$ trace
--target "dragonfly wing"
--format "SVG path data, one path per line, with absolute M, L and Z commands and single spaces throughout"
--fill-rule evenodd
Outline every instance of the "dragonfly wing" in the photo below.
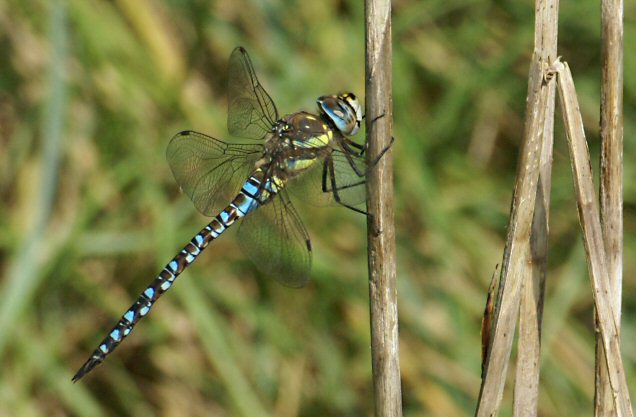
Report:
M 181 188 L 190 198 L 198 210 L 206 216 L 216 215 L 238 192 L 254 166 L 255 161 L 262 155 L 262 146 L 258 144 L 231 144 L 197 132 L 189 131 L 184 131 L 173 137 L 168 146 L 166 156 L 176 181 Z
M 338 150 L 334 150 L 331 155 L 331 159 L 333 163 L 334 170 L 333 174 L 334 178 L 333 185 L 328 175 L 327 182 L 327 193 L 333 197 L 333 191 L 334 185 L 341 201 L 349 205 L 355 206 L 366 202 L 366 181 L 367 165 L 365 157 L 354 154 L 348 153 Z
M 228 90 L 228 130 L 231 135 L 251 139 L 261 139 L 265 137 L 279 117 L 275 104 L 269 95 L 261 85 L 257 78 L 250 59 L 245 49 L 237 46 L 231 54 L 229 67 Z
M 245 253 L 261 271 L 277 280 L 285 286 L 296 288 L 303 287 L 309 280 L 311 265 L 311 246 L 308 234 L 299 216 L 285 192 L 283 190 L 278 196 L 245 218 L 242 222 L 238 232 L 240 245 Z
M 366 178 L 367 164 L 364 156 L 359 156 L 336 149 L 325 157 L 325 161 L 320 162 L 299 177 L 290 188 L 290 192 L 302 201 L 318 206 L 328 206 L 336 204 L 333 191 L 334 186 L 331 178 L 332 174 L 327 165 L 330 157 L 334 168 L 333 173 L 335 180 L 335 187 L 341 202 L 353 206 L 360 205 L 366 201 Z

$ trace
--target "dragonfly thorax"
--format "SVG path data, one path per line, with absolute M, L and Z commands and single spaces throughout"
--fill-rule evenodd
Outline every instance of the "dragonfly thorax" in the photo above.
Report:
M 323 119 L 316 115 L 306 112 L 298 112 L 285 116 L 280 123 L 284 124 L 284 129 L 280 130 L 280 138 L 290 140 L 292 147 L 309 148 L 322 148 L 328 146 L 333 138 L 333 129 Z
M 265 145 L 263 156 L 257 163 L 256 168 L 267 165 L 275 168 L 275 174 L 280 178 L 285 180 L 296 176 L 313 166 L 315 162 L 330 149 L 334 136 L 334 130 L 327 121 L 316 115 L 306 112 L 298 112 L 287 115 L 274 124 L 271 136 Z

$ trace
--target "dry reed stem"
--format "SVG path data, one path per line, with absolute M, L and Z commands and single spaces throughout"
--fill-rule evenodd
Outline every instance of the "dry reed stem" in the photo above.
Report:
M 547 266 L 550 194 L 554 132 L 555 82 L 550 82 L 548 86 L 545 117 L 543 128 L 543 143 L 539 165 L 539 177 L 529 249 L 526 258 L 527 267 L 524 273 L 519 318 L 519 335 L 517 343 L 518 349 L 513 405 L 513 413 L 514 417 L 533 416 L 537 415 L 538 405 L 540 366 L 541 329 Z M 543 62 L 551 62 L 556 58 L 557 50 L 558 18 L 559 0 L 537 0 L 536 5 L 535 38 L 535 52 Z
M 370 171 L 367 180 L 368 204 L 368 253 L 372 358 L 375 410 L 376 417 L 401 417 L 402 410 L 398 339 L 398 321 L 394 218 L 393 203 L 393 158 L 389 150 Z M 366 51 L 366 126 L 368 150 L 367 155 L 368 161 L 372 161 L 391 143 L 392 129 L 391 5 L 390 0 L 365 0 Z
M 548 96 L 548 83 L 544 83 L 544 72 L 545 64 L 535 52 L 532 57 L 529 79 L 525 126 L 523 142 L 514 192 L 507 240 L 502 265 L 502 272 L 489 352 L 488 353 L 476 412 L 476 416 L 492 416 L 498 413 L 502 398 L 509 358 L 512 346 L 521 297 L 522 281 L 527 263 L 532 225 L 539 177 L 539 163 L 543 145 L 543 137 Z
M 554 68 L 558 75 L 558 88 L 563 117 L 566 130 L 577 199 L 577 204 L 587 258 L 588 267 L 592 283 L 594 301 L 598 319 L 598 325 L 605 353 L 604 360 L 607 366 L 611 392 L 616 415 L 620 417 L 629 417 L 633 416 L 620 350 L 618 327 L 612 301 L 612 289 L 610 285 L 606 254 L 593 181 L 591 164 L 581 116 L 571 73 L 567 64 L 556 61 Z
M 617 332 L 620 337 L 621 296 L 622 289 L 623 215 L 622 211 L 623 191 L 623 61 L 623 0 L 602 0 L 601 19 L 602 74 L 601 95 L 601 125 L 600 133 L 602 144 L 601 152 L 600 191 L 601 222 L 604 238 L 611 295 L 617 328 Z M 603 358 L 604 354 L 602 340 L 598 331 L 596 335 L 597 343 L 595 383 L 595 416 L 602 417 L 613 415 L 613 403 L 607 370 Z

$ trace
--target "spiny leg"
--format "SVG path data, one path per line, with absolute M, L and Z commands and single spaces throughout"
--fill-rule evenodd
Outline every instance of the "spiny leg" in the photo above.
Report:
M 364 172 L 358 167 L 353 159 L 352 153 L 351 153 L 347 151 L 343 152 L 347 161 L 354 172 L 357 176 L 361 178 L 366 176 L 366 169 Z
M 343 147 L 347 152 L 357 156 L 361 156 L 365 154 L 366 148 L 366 144 L 364 145 L 359 144 L 346 137 L 344 137 L 341 143 L 342 143 Z M 354 148 L 358 150 L 357 152 L 352 149 L 353 148 Z
M 327 178 L 329 175 L 329 165 L 328 160 L 332 158 L 327 158 L 323 161 L 322 180 L 322 192 L 327 193 L 333 193 L 333 187 L 330 188 Z M 336 190 L 339 191 L 345 190 L 351 188 L 365 184 L 366 180 L 364 179 L 354 183 L 341 186 L 337 186 Z M 360 177 L 364 177 L 365 173 L 359 171 L 352 160 L 347 161 L 351 164 L 352 168 L 356 174 Z
M 394 142 L 395 139 L 392 135 L 390 143 L 389 143 L 380 153 L 372 162 L 369 167 L 372 167 L 376 165 L 382 157 L 392 146 Z M 374 118 L 371 122 L 373 125 L 376 121 L 385 116 L 385 113 L 382 113 L 382 114 Z M 367 146 L 367 142 L 365 142 L 365 150 Z
M 367 141 L 363 146 L 357 143 L 346 137 L 345 136 L 340 143 L 345 152 L 342 152 L 349 156 L 353 155 L 359 157 L 364 155 L 368 147 Z M 381 158 L 392 146 L 395 139 L 392 135 L 390 142 L 371 163 L 370 166 L 376 165 Z M 355 151 L 353 148 L 357 149 L 359 151 Z M 373 120 L 377 120 L 380 116 Z
M 390 150 L 395 140 L 393 136 L 392 135 L 390 142 L 380 153 L 371 163 L 369 167 L 370 168 L 375 166 L 388 150 Z
M 359 157 L 365 152 L 365 148 L 358 144 L 349 140 L 348 138 L 344 138 L 340 143 L 343 150 L 342 155 L 343 153 L 349 165 L 355 174 L 360 178 L 364 178 L 369 171 L 370 168 L 376 165 L 382 156 L 389 150 L 395 140 L 392 137 L 390 144 L 384 149 L 382 151 L 374 161 L 372 161 L 370 166 L 363 170 L 357 165 L 353 158 L 354 156 Z M 362 179 L 362 181 L 344 186 L 337 187 L 337 190 L 341 190 L 363 184 L 367 181 Z M 325 161 L 325 165 L 323 167 L 323 191 L 327 191 L 326 180 L 327 161 Z M 350 148 L 350 145 L 355 145 L 361 149 L 361 153 L 357 153 Z
M 328 167 L 328 159 L 330 159 L 331 158 L 326 158 L 323 162 L 322 177 L 322 190 L 324 193 L 331 192 L 328 187 L 327 185 Z
M 325 163 L 328 168 L 331 185 L 331 189 L 330 190 L 333 196 L 335 201 L 339 204 L 356 212 L 365 215 L 369 214 L 367 212 L 345 203 L 346 202 L 341 201 L 340 195 L 338 193 L 339 190 L 336 182 L 334 165 L 331 157 L 327 157 L 325 160 Z M 326 187 L 325 179 L 326 181 L 324 170 L 323 172 L 323 191 Z

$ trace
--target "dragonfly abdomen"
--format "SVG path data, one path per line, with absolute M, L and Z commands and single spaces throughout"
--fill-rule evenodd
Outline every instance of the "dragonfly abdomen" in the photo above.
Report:
M 268 179 L 263 186 L 257 176 L 263 175 L 260 169 L 247 179 L 241 190 L 227 207 L 218 214 L 209 224 L 193 237 L 191 241 L 171 260 L 124 314 L 108 335 L 102 341 L 82 367 L 78 371 L 73 378 L 73 382 L 77 381 L 102 362 L 132 331 L 137 322 L 149 313 L 153 305 L 167 290 L 171 288 L 175 280 L 189 265 L 195 261 L 202 251 L 236 221 L 250 213 L 278 193 L 280 186 Z

